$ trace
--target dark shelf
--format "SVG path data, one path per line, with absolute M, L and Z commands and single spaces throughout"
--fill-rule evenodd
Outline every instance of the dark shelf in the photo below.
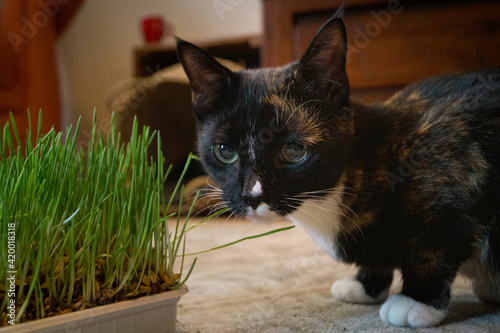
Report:
M 193 43 L 206 51 L 212 56 L 227 59 L 235 62 L 247 68 L 252 68 L 259 67 L 260 63 L 260 55 L 259 53 L 260 37 L 249 37 L 236 39 L 210 42 Z M 178 62 L 176 48 L 174 42 L 166 45 L 147 45 L 138 47 L 134 49 L 135 61 L 135 75 L 138 77 L 147 77 L 162 69 Z

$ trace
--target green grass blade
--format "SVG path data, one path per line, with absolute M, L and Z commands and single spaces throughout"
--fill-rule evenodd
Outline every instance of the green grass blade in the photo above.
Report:
M 183 254 L 183 256 L 189 256 L 196 255 L 209 252 L 227 247 L 244 241 L 258 238 L 270 235 L 276 233 L 292 229 L 296 226 L 287 226 L 289 227 L 285 227 L 276 229 L 263 233 L 257 235 L 249 236 L 240 239 L 229 243 L 224 244 L 219 246 L 204 250 Z

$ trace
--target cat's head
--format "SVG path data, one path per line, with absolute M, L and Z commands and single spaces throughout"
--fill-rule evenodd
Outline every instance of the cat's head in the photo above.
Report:
M 335 14 L 321 29 L 314 38 L 300 61 L 278 68 L 262 69 L 233 72 L 219 64 L 216 60 L 197 47 L 182 40 L 177 40 L 179 57 L 191 83 L 193 107 L 198 123 L 198 153 L 207 172 L 223 191 L 223 199 L 229 207 L 241 215 L 252 217 L 284 216 L 295 211 L 305 199 L 324 195 L 338 183 L 349 154 L 353 131 L 352 113 L 349 107 L 349 85 L 345 70 L 346 48 L 346 33 L 341 14 Z

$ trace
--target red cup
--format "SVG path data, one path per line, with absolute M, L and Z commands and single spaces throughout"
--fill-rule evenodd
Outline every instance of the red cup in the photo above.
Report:
M 148 15 L 141 18 L 143 34 L 144 39 L 148 43 L 158 43 L 163 36 L 164 32 L 164 20 L 162 16 L 156 15 Z

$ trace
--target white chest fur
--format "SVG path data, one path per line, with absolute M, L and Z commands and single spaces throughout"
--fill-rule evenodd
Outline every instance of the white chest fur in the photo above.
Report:
M 289 216 L 293 223 L 299 225 L 305 229 L 317 243 L 333 257 L 338 258 L 337 252 L 338 248 L 336 240 L 341 228 L 340 224 L 342 199 L 342 189 L 338 189 L 322 198 L 308 199 L 293 213 Z

